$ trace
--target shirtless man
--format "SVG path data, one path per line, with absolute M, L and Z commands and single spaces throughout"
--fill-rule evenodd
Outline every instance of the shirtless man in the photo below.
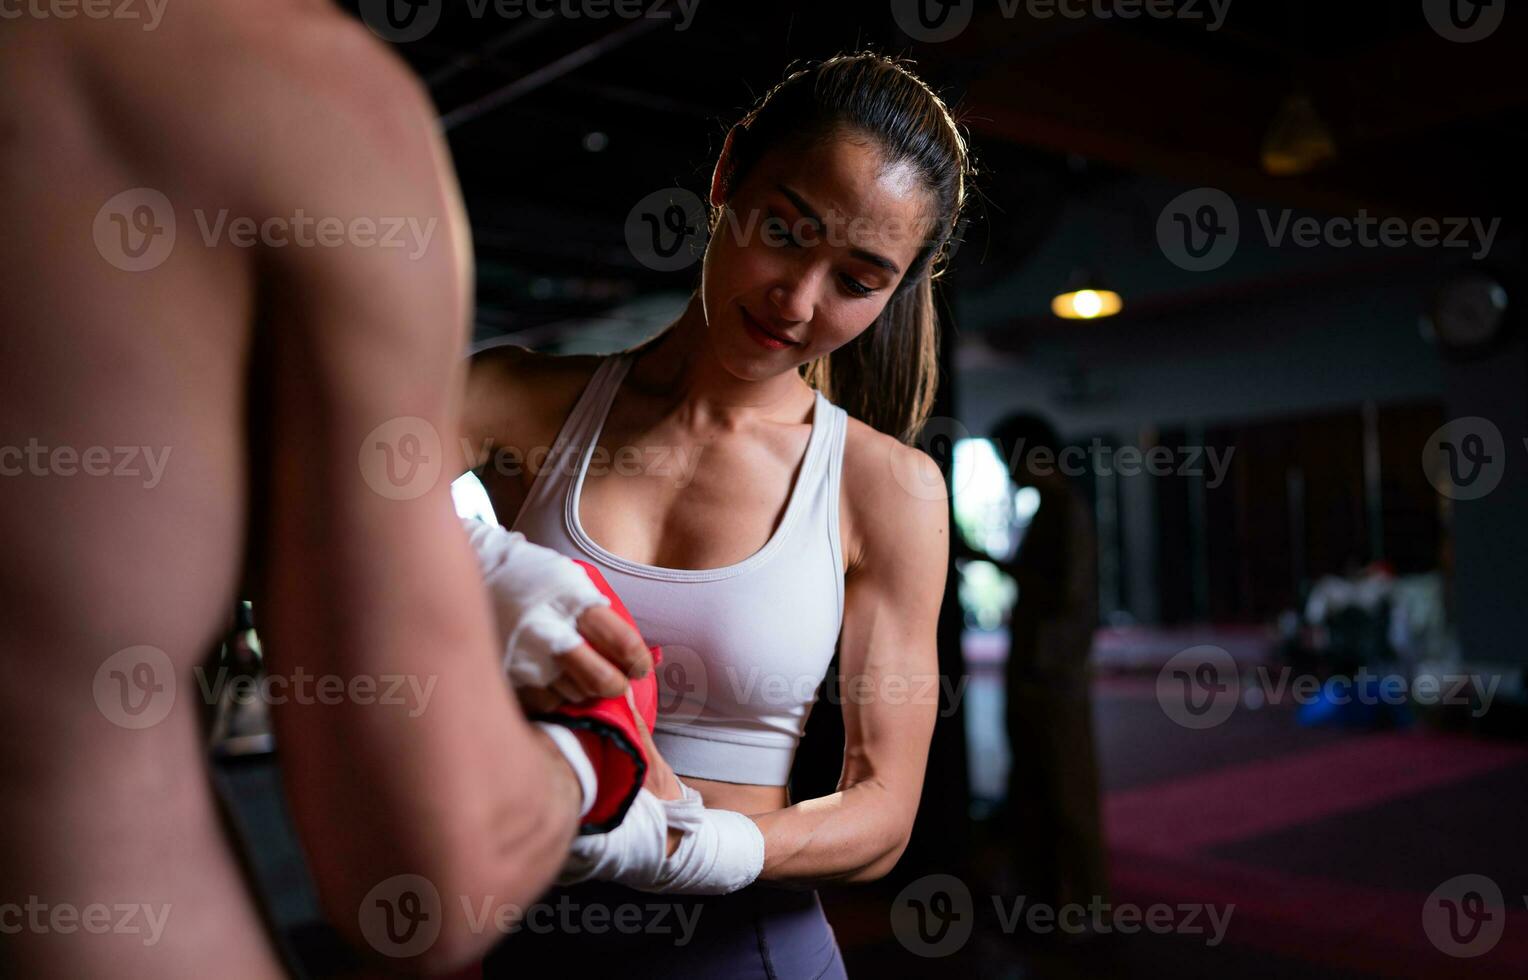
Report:
M 479 956 L 499 935 L 466 917 L 464 907 L 528 905 L 553 878 L 575 829 L 580 787 L 556 750 L 516 710 L 500 673 L 488 603 L 452 507 L 440 455 L 414 439 L 456 433 L 472 280 L 468 229 L 430 103 L 407 70 L 359 25 L 323 0 L 203 0 L 171 6 L 157 24 L 15 5 L 0 28 L 0 279 L 0 532 L 11 556 L 0 568 L 0 975 L 35 977 L 277 977 L 285 974 L 222 829 L 206 769 L 197 666 L 215 646 L 237 595 L 256 598 L 272 676 L 318 678 L 410 678 L 400 703 L 357 694 L 334 704 L 292 696 L 272 706 L 291 809 L 330 920 L 365 950 L 369 895 L 394 875 L 422 874 L 440 895 L 439 933 L 408 964 L 446 970 Z M 641 673 L 641 640 L 606 608 L 580 617 L 590 689 L 618 694 L 625 678 L 600 656 Z M 435 231 L 403 248 L 378 246 L 390 218 Z M 381 441 L 411 484 L 381 482 Z M 341 245 L 320 243 L 325 217 L 345 223 Z M 273 218 L 252 243 L 231 221 Z

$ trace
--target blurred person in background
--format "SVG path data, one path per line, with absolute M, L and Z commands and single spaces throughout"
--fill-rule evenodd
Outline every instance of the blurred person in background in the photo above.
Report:
M 1017 414 L 1002 418 L 990 435 L 1009 470 L 1014 490 L 1032 487 L 1040 500 L 1012 559 L 998 558 L 956 539 L 957 552 L 963 559 L 989 561 L 1014 580 L 1019 593 L 1009 619 L 1010 641 L 1005 673 L 1005 718 L 1011 761 L 1002 827 L 1012 848 L 1011 886 L 1034 902 L 1053 906 L 1108 901 L 1089 685 L 1088 664 L 1098 613 L 1097 538 L 1086 500 L 1058 463 L 1059 441 L 1052 427 L 1037 415 Z

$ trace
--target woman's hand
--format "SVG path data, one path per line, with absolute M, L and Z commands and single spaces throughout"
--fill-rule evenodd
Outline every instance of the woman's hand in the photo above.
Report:
M 651 654 L 638 632 L 607 606 L 593 606 L 583 612 L 575 624 L 585 643 L 558 657 L 562 672 L 549 686 L 516 688 L 523 708 L 529 713 L 545 713 L 566 702 L 578 703 L 589 699 L 630 694 L 628 679 L 644 677 L 652 670 Z
M 661 799 L 668 800 L 677 800 L 683 796 L 677 776 L 657 749 L 648 730 L 645 720 L 635 709 L 630 691 L 627 696 L 628 703 L 633 705 L 633 713 L 636 718 L 638 735 L 648 759 L 648 769 L 644 784 L 645 788 Z
M 661 800 L 677 800 L 683 797 L 678 778 L 669 765 L 656 748 L 644 719 L 636 709 L 629 689 L 626 697 L 633 710 L 638 735 L 648 759 L 648 769 L 644 784 L 645 789 Z M 682 830 L 671 828 L 667 830 L 667 854 L 672 855 L 682 840 L 683 834 Z
M 627 685 L 624 694 L 636 722 L 635 731 L 649 763 L 642 787 L 660 800 L 671 801 L 682 799 L 684 794 L 677 776 L 656 747 L 643 717 L 636 708 L 631 690 Z M 563 703 L 583 701 L 585 697 L 567 697 L 561 691 L 550 688 L 522 688 L 517 690 L 522 705 L 528 713 L 544 713 L 554 709 Z M 668 853 L 672 855 L 682 838 L 682 832 L 671 828 L 668 832 Z

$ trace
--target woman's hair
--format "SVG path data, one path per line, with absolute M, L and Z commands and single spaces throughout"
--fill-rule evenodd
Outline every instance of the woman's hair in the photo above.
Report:
M 966 194 L 966 179 L 971 170 L 965 141 L 943 100 L 898 60 L 868 51 L 837 56 L 793 72 L 760 99 L 732 130 L 731 168 L 726 177 L 730 194 L 768 151 L 779 148 L 797 151 L 837 138 L 868 139 L 881 151 L 883 166 L 912 165 L 930 198 L 928 221 L 919 251 L 877 320 L 852 342 L 802 367 L 807 382 L 861 421 L 910 445 L 915 442 L 932 409 L 938 378 L 938 328 L 931 281 L 943 273 Z

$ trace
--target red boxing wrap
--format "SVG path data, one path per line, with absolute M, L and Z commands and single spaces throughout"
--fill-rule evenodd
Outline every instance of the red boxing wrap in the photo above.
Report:
M 576 704 L 564 703 L 552 711 L 535 717 L 598 736 L 594 739 L 581 739 L 596 773 L 598 786 L 596 799 L 580 828 L 580 834 L 606 833 L 618 826 L 644 782 L 648 764 L 631 707 L 624 696 L 590 700 Z M 633 699 L 650 732 L 655 722 L 657 710 L 656 668 L 661 659 L 661 647 L 650 647 L 654 669 L 643 678 L 630 680 Z M 633 617 L 597 568 L 586 562 L 573 559 L 583 569 L 600 592 L 610 599 L 612 609 L 626 622 L 636 628 Z

